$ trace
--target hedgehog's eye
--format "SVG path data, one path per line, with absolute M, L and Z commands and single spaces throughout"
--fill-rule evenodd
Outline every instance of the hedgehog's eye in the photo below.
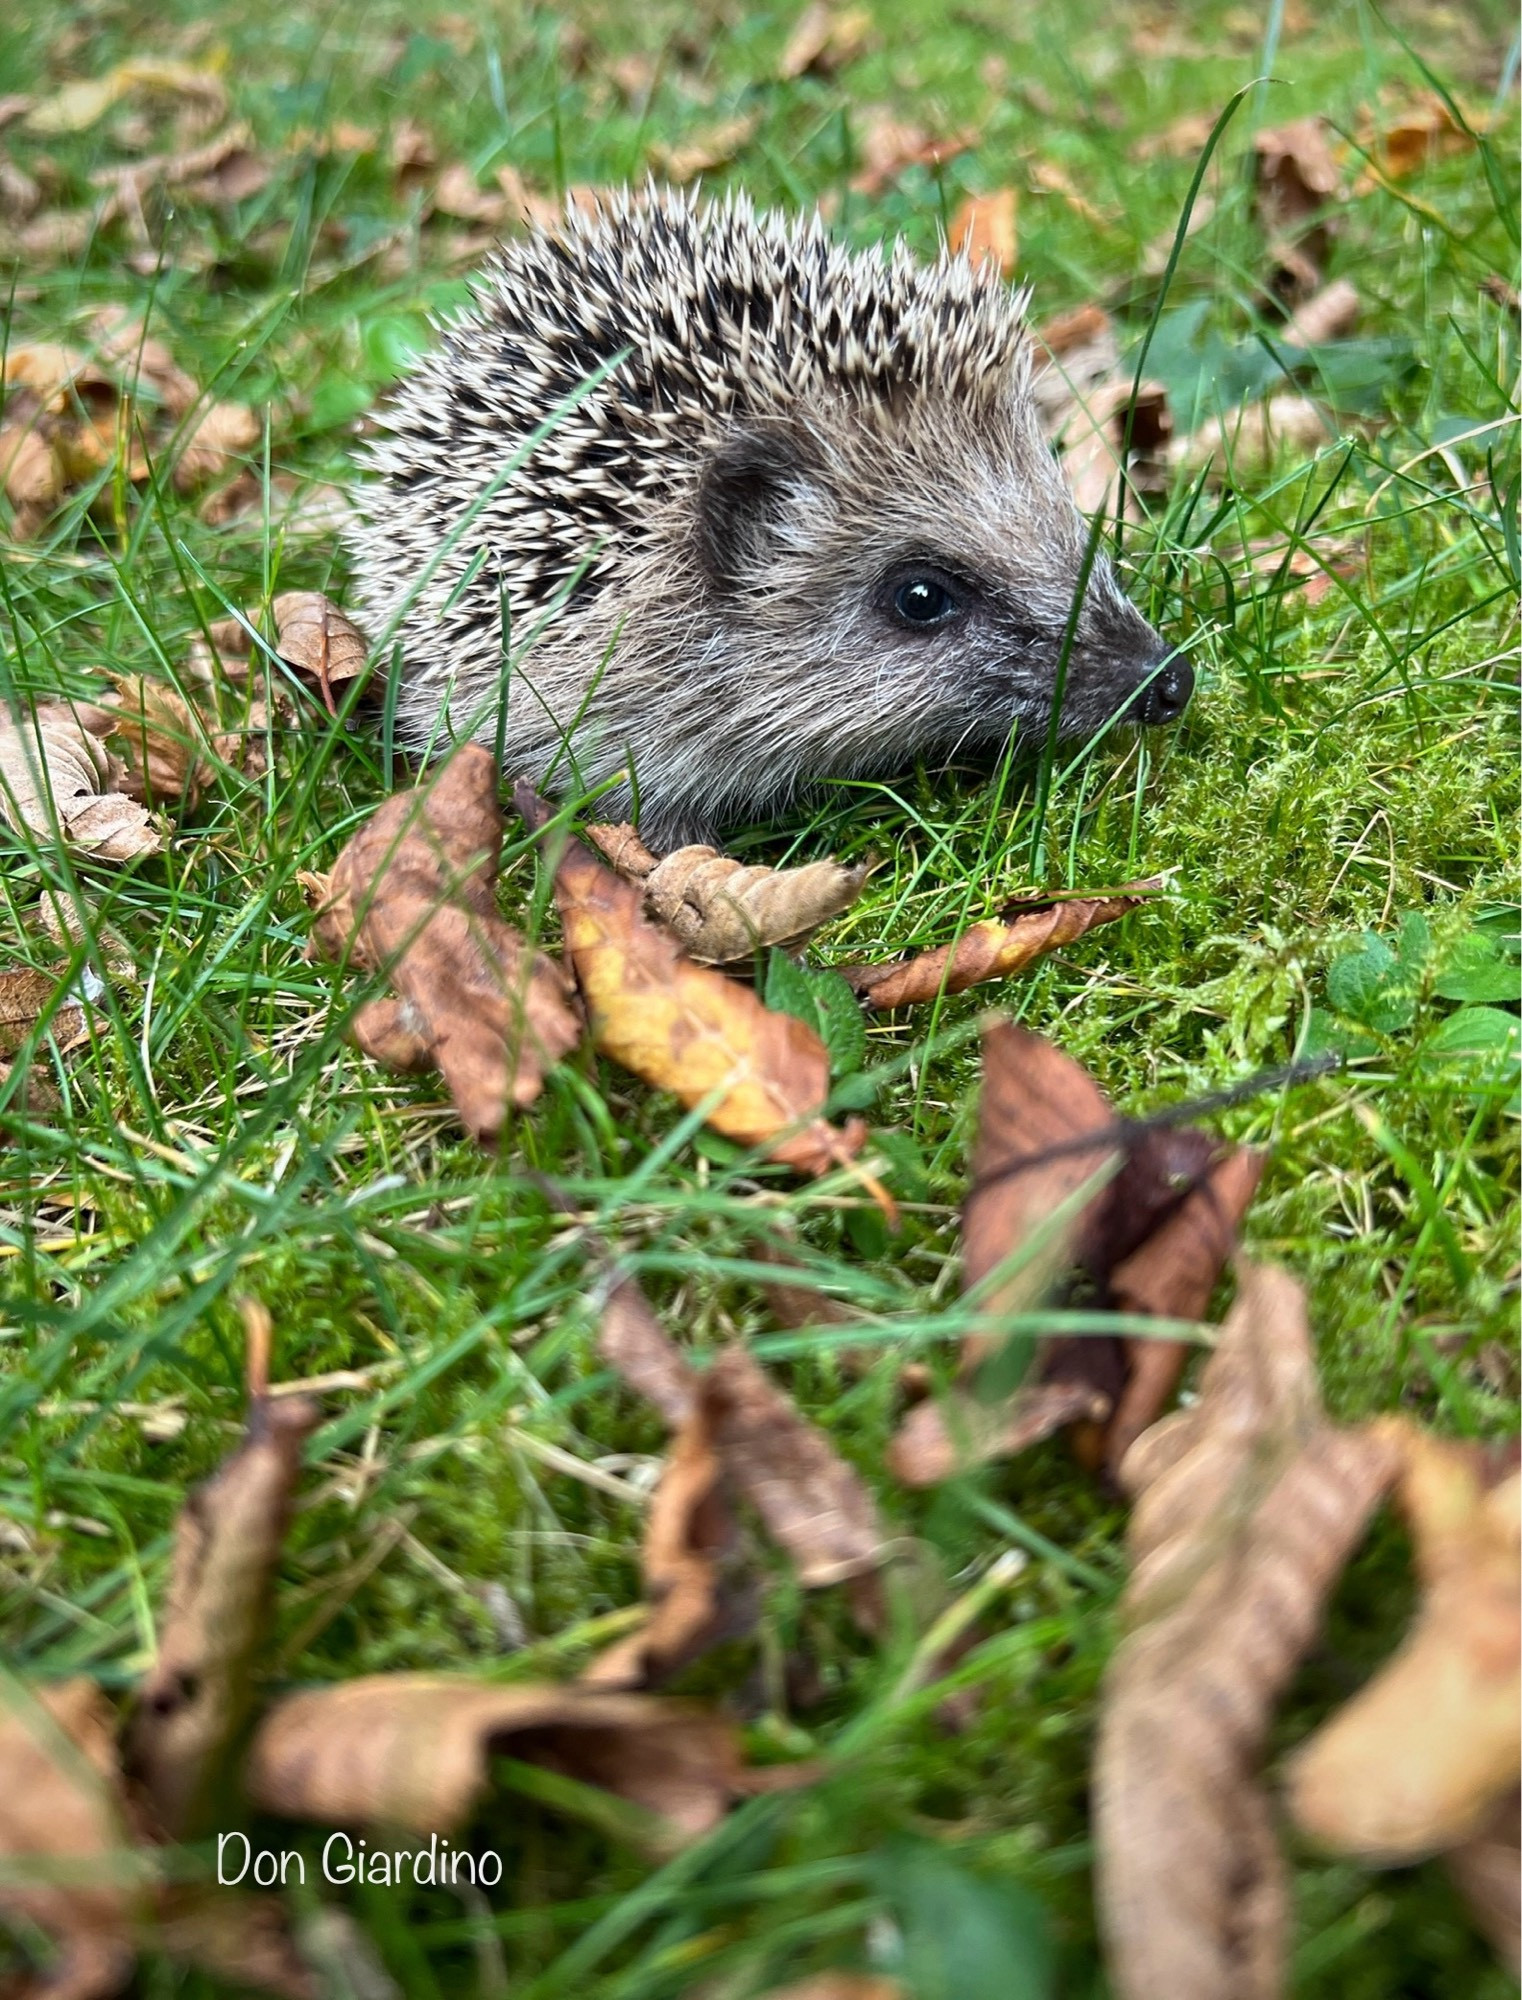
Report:
M 925 628 L 943 623 L 960 608 L 951 591 L 939 577 L 928 574 L 910 576 L 899 584 L 892 598 L 893 615 L 900 624 L 912 628 Z

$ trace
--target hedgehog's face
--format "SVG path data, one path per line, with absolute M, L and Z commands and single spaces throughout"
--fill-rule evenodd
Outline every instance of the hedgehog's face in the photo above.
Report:
M 990 411 L 935 403 L 842 424 L 838 409 L 813 421 L 731 433 L 710 455 L 699 482 L 697 531 L 704 578 L 725 619 L 745 629 L 752 659 L 793 673 L 793 699 L 805 710 L 816 694 L 841 751 L 832 769 L 879 761 L 895 739 L 907 756 L 999 744 L 1012 732 L 1045 735 L 1060 689 L 1062 733 L 1090 737 L 1114 722 L 1167 723 L 1183 713 L 1193 676 L 1121 593 L 1107 556 L 1095 551 L 1076 617 L 1073 609 L 1085 567 L 1088 531 L 1024 405 Z

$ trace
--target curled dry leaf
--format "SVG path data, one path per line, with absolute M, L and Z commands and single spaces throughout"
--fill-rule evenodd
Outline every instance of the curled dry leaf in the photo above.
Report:
M 671 146 L 657 145 L 651 151 L 652 166 L 659 175 L 673 184 L 682 185 L 705 173 L 716 171 L 730 164 L 755 136 L 761 124 L 759 113 L 750 113 L 722 121 L 692 135 L 686 140 Z
M 48 1032 L 63 1054 L 87 1042 L 90 1036 L 89 1014 L 83 997 L 66 996 L 55 1006 L 60 992 L 59 974 L 19 965 L 0 971 L 0 1060 L 14 1056 L 49 1009 Z
M 1048 1042 L 1013 1023 L 997 1022 L 985 1032 L 982 1095 L 963 1225 L 963 1283 L 999 1321 L 1032 1307 L 1069 1263 L 1084 1268 L 1116 1310 L 1195 1320 L 1204 1312 L 1261 1175 L 1262 1157 L 1243 1148 L 1221 1152 L 1204 1133 L 1119 1119 L 1088 1073 Z M 1063 1427 L 1077 1423 L 1074 1444 L 1083 1463 L 1114 1473 L 1132 1440 L 1154 1419 L 1171 1393 L 1188 1351 L 1180 1341 L 1086 1335 L 1042 1342 L 1028 1383 L 990 1403 L 962 1390 L 913 1410 L 890 1448 L 889 1465 L 909 1485 L 930 1484 L 981 1460 L 1022 1450 Z M 992 1341 L 977 1334 L 963 1342 L 963 1378 L 982 1363 Z
M 646 1597 L 652 1607 L 649 1623 L 599 1657 L 582 1676 L 582 1685 L 604 1688 L 656 1687 L 721 1641 L 748 1628 L 754 1605 L 742 1602 L 726 1572 L 735 1549 L 736 1531 L 707 1401 L 700 1397 L 677 1431 L 647 1517 L 642 1553 Z
M 125 746 L 125 771 L 119 786 L 124 794 L 138 801 L 165 803 L 183 799 L 192 806 L 215 774 L 206 720 L 199 709 L 170 684 L 137 676 L 112 676 L 119 697 L 111 709 L 115 725 L 112 736 Z
M 976 923 L 955 942 L 901 962 L 878 965 L 845 965 L 838 968 L 868 1008 L 879 1010 L 928 1002 L 997 978 L 1012 976 L 1045 954 L 1078 940 L 1096 926 L 1120 919 L 1162 888 L 1162 878 L 1148 878 L 1105 893 L 1009 904 L 1000 918 Z
M 112 194 L 103 219 L 138 208 L 151 189 L 159 185 L 193 199 L 210 202 L 244 200 L 267 185 L 271 171 L 254 150 L 252 127 L 240 120 L 203 145 L 106 167 L 90 174 L 91 184 Z
M 705 1114 L 712 1127 L 744 1145 L 764 1146 L 771 1158 L 816 1175 L 851 1160 L 864 1142 L 867 1129 L 858 1118 L 839 1131 L 821 1116 L 829 1091 L 829 1057 L 819 1037 L 803 1021 L 766 1008 L 750 989 L 690 960 L 668 933 L 645 918 L 641 891 L 602 865 L 580 841 L 567 838 L 556 865 L 555 888 L 567 948 L 587 1005 L 596 1047 L 653 1085 L 671 1091 L 690 1107 L 718 1097 Z M 543 827 L 551 811 L 527 786 L 515 787 L 517 807 L 531 829 Z
M 0 712 L 0 817 L 17 830 L 51 840 L 57 838 L 99 860 L 119 863 L 159 852 L 162 844 L 142 806 L 120 792 L 125 768 L 106 748 L 105 739 L 115 727 L 115 717 L 98 708 L 48 701 L 29 713 Z
M 778 80 L 792 81 L 808 73 L 829 77 L 865 53 L 873 39 L 873 22 L 869 9 L 858 7 L 838 10 L 822 0 L 812 0 L 799 17 L 787 41 L 777 67 Z
M 389 799 L 349 841 L 328 879 L 326 898 L 313 920 L 312 947 L 318 954 L 387 973 L 398 998 L 359 1009 L 352 1026 L 366 1052 L 409 1070 L 436 1063 L 466 1126 L 484 1141 L 497 1137 L 511 1103 L 521 1108 L 539 1096 L 545 1069 L 575 1047 L 582 1035 L 567 981 L 555 963 L 532 949 L 498 916 L 493 895 L 502 839 L 494 761 L 484 746 L 470 744 L 458 749 L 425 785 Z
M 103 77 L 70 82 L 54 94 L 35 103 L 25 116 L 26 129 L 39 135 L 54 136 L 87 130 L 125 97 L 140 90 L 185 99 L 201 108 L 207 125 L 224 118 L 228 105 L 226 84 L 217 72 L 171 58 L 138 56 L 118 64 Z
M 173 473 L 173 482 L 177 491 L 188 494 L 221 474 L 233 458 L 249 452 L 259 443 L 263 429 L 257 413 L 246 405 L 234 403 L 213 403 L 195 420 L 183 440 Z
M 647 913 L 671 929 L 690 957 L 702 964 L 724 964 L 751 958 L 758 949 L 771 945 L 794 950 L 856 901 L 868 874 L 865 866 L 848 868 L 830 859 L 782 869 L 743 865 L 703 844 L 688 845 L 660 859 L 645 848 L 633 826 L 592 825 L 586 835 L 620 875 L 643 884 Z
M 865 107 L 859 115 L 856 138 L 861 167 L 850 183 L 854 191 L 875 195 L 907 169 L 914 166 L 939 167 L 979 145 L 981 134 L 969 129 L 946 137 L 937 137 L 921 126 L 898 119 L 890 108 L 878 105 Z
M 1314 114 L 1271 129 L 1261 130 L 1254 135 L 1256 197 L 1261 218 L 1270 231 L 1298 228 L 1337 196 L 1341 181 L 1339 166 L 1331 145 L 1329 126 L 1324 118 Z
M 1452 108 L 1435 92 L 1421 96 L 1392 123 L 1383 126 L 1369 113 L 1359 119 L 1358 137 L 1369 155 L 1353 191 L 1362 196 L 1386 181 L 1404 179 L 1439 159 L 1468 150 L 1475 144 L 1476 119 L 1470 117 L 1468 130 L 1456 120 Z
M 1323 1845 L 1384 1866 L 1405 1865 L 1477 1837 L 1522 1775 L 1522 1474 L 1487 1485 L 1482 1455 L 1473 1447 L 1433 1437 L 1392 1419 L 1403 1457 L 1399 1493 L 1414 1541 L 1423 1598 L 1415 1622 L 1394 1658 L 1296 1753 L 1289 1770 L 1289 1803 L 1299 1825 Z
M 1321 406 L 1306 397 L 1288 393 L 1273 395 L 1239 407 L 1205 423 L 1199 429 L 1173 442 L 1169 457 L 1192 476 L 1207 471 L 1218 482 L 1242 485 L 1271 471 L 1282 450 L 1308 455 L 1321 451 L 1338 436 L 1338 427 Z
M 1356 326 L 1362 307 L 1360 295 L 1350 280 L 1342 277 L 1321 288 L 1297 307 L 1280 331 L 1279 338 L 1285 345 L 1307 347 L 1319 345 L 1345 337 Z
M 331 710 L 333 688 L 364 673 L 367 661 L 368 643 L 359 629 L 320 592 L 284 592 L 273 600 L 272 609 L 276 626 L 276 649 L 283 660 L 321 691 Z
M 1273 1706 L 1318 1630 L 1327 1596 L 1398 1467 L 1398 1450 L 1384 1429 L 1336 1430 L 1321 1415 L 1302 1293 L 1286 1273 L 1244 1266 L 1236 1303 L 1202 1377 L 1198 1403 L 1152 1427 L 1130 1450 L 1121 1475 L 1137 1498 L 1128 1536 L 1134 1566 L 1125 1601 L 1129 1627 L 1105 1675 L 1094 1779 L 1098 1898 L 1111 1984 L 1121 2000 L 1278 2000 L 1283 1990 L 1286 1902 L 1283 1865 L 1257 1769 Z
M 451 1833 L 462 1825 L 488 1789 L 488 1760 L 493 1753 L 516 1756 L 616 1794 L 661 1817 L 681 1836 L 698 1837 L 719 1821 L 740 1778 L 738 1751 L 730 1725 L 703 1710 L 646 1696 L 558 1686 L 498 1685 L 427 1673 L 392 1673 L 291 1695 L 275 1704 L 256 1730 L 244 1771 L 245 1791 L 256 1807 L 287 1817 L 362 1828 L 380 1823 L 426 1835 Z
M 867 1574 L 882 1562 L 887 1541 L 870 1494 L 856 1473 L 837 1455 L 825 1434 L 805 1418 L 742 1347 L 726 1348 L 702 1373 L 689 1366 L 632 1279 L 615 1286 L 604 1314 L 598 1351 L 673 1424 L 700 1418 L 734 1487 L 755 1509 L 770 1536 L 789 1554 L 804 1585 L 816 1587 Z
M 985 195 L 968 195 L 960 204 L 952 219 L 949 240 L 952 252 L 965 255 L 973 265 L 991 261 L 1004 276 L 1012 276 L 1018 265 L 1017 191 L 1012 187 L 1006 187 Z
M 305 1441 L 318 1422 L 318 1407 L 308 1398 L 255 1396 L 243 1443 L 208 1482 L 188 1495 L 177 1525 L 174 1559 L 154 1664 L 143 1682 L 126 1741 L 127 1763 L 158 1828 L 177 1839 L 202 1833 L 228 1794 L 228 1760 L 252 1706 L 251 1670 L 266 1633 L 274 1582 Z
M 64 2000 L 107 2000 L 125 1985 L 133 1960 L 133 1931 L 149 1871 L 131 1855 L 118 1804 L 113 1710 L 93 1682 L 80 1678 L 32 1689 L 8 1676 L 0 1686 L 0 1861 L 7 1867 L 0 1905 L 7 1919 L 38 1927 L 59 1951 L 44 1992 Z

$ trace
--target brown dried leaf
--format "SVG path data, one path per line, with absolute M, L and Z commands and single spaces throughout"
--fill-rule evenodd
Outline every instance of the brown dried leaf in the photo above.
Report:
M 1059 428 L 1059 442 L 1068 485 L 1079 508 L 1090 515 L 1113 507 L 1114 493 L 1124 460 L 1129 486 L 1148 492 L 1160 490 L 1173 429 L 1172 415 L 1164 385 L 1150 380 L 1134 386 L 1130 376 L 1102 383 L 1071 403 Z
M 1239 1296 L 1201 1380 L 1198 1403 L 1148 1430 L 1129 1451 L 1121 1475 L 1137 1497 L 1128 1535 L 1134 1567 L 1125 1602 L 1130 1624 L 1105 1677 L 1094 1779 L 1099 1904 L 1111 1982 L 1120 2000 L 1280 2000 L 1284 1972 L 1285 1874 L 1257 1769 L 1273 1706 L 1316 1633 L 1327 1597 L 1397 1468 L 1398 1452 L 1383 1430 L 1337 1431 L 1322 1417 L 1301 1289 L 1280 1270 L 1247 1266 L 1241 1269 Z
M 329 1989 L 318 1977 L 290 1933 L 286 1911 L 279 1898 L 242 1894 L 234 1890 L 194 1882 L 166 1884 L 157 1899 L 151 1940 L 155 1948 L 177 1962 L 194 1967 L 217 1982 L 282 1996 L 284 2000 L 324 2000 Z
M 496 228 L 502 225 L 509 211 L 509 195 L 500 188 L 495 192 L 487 192 L 479 188 L 472 170 L 457 161 L 445 168 L 434 185 L 431 198 L 431 209 L 439 214 Z
M 579 840 L 567 839 L 556 866 L 555 889 L 566 943 L 587 1007 L 596 1047 L 650 1083 L 671 1091 L 690 1107 L 720 1094 L 706 1114 L 708 1124 L 744 1145 L 764 1146 L 771 1157 L 806 1173 L 821 1174 L 855 1157 L 867 1130 L 858 1118 L 839 1131 L 821 1116 L 829 1091 L 829 1059 L 821 1040 L 804 1022 L 766 1008 L 749 988 L 689 959 L 668 933 L 645 918 L 641 891 L 602 865 Z M 529 827 L 542 827 L 550 811 L 525 785 L 515 787 L 515 802 Z
M 1290 1767 L 1289 1802 L 1297 1822 L 1321 1844 L 1384 1866 L 1405 1865 L 1476 1837 L 1522 1774 L 1522 1608 L 1522 1473 L 1488 1487 L 1476 1451 L 1391 1421 L 1404 1455 L 1399 1494 L 1413 1534 L 1423 1597 L 1417 1619 L 1393 1659 L 1296 1753 Z
M 126 1739 L 127 1763 L 159 1829 L 177 1839 L 204 1833 L 228 1793 L 229 1758 L 252 1707 L 251 1669 L 266 1636 L 273 1586 L 305 1443 L 320 1415 L 310 1398 L 255 1395 L 243 1443 L 211 1479 L 189 1494 L 179 1517 L 170 1584 L 160 1623 L 157 1659 L 142 1684 Z
M 182 799 L 193 805 L 215 775 L 215 766 L 208 758 L 211 731 L 207 717 L 172 685 L 138 676 L 112 676 L 119 699 L 110 709 L 116 724 L 112 736 L 126 745 L 126 770 L 119 787 L 125 795 L 139 801 L 164 803 Z
M 213 71 L 172 59 L 140 56 L 122 62 L 102 77 L 72 81 L 50 96 L 36 102 L 25 115 L 25 127 L 35 134 L 53 136 L 85 131 L 132 92 L 145 90 L 189 100 L 201 106 L 209 123 L 226 115 L 228 102 L 226 86 L 221 77 Z
M 1309 347 L 1340 339 L 1352 332 L 1361 314 L 1362 302 L 1356 287 L 1347 278 L 1340 278 L 1323 287 L 1301 303 L 1279 331 L 1279 338 L 1284 345 Z
M 395 188 L 398 195 L 412 192 L 427 180 L 438 160 L 434 140 L 418 121 L 411 118 L 402 118 L 393 129 L 388 150 Z
M 261 420 L 250 406 L 234 403 L 213 403 L 195 420 L 182 441 L 173 472 L 173 483 L 178 492 L 187 493 L 223 474 L 232 458 L 251 452 L 263 435 Z M 299 596 L 316 594 L 292 593 Z
M 603 1688 L 656 1687 L 725 1638 L 736 1635 L 748 1622 L 724 1576 L 726 1561 L 733 1553 L 736 1535 L 707 1399 L 701 1397 L 676 1434 L 647 1517 L 642 1556 L 646 1597 L 652 1608 L 648 1624 L 598 1658 L 581 1676 L 582 1685 Z
M 895 1979 L 849 1971 L 832 1970 L 816 1974 L 782 1988 L 769 1990 L 764 2000 L 910 2000 L 906 1989 Z M 693 1993 L 688 2000 L 699 2000 L 699 1994 Z
M 94 1682 L 81 1678 L 30 1689 L 8 1675 L 0 1686 L 0 1854 L 8 1878 L 0 1889 L 0 1908 L 9 1920 L 36 1926 L 55 1942 L 59 1955 L 44 1986 L 32 1989 L 49 2000 L 107 2000 L 124 1986 L 133 1960 L 133 1927 L 149 1871 L 132 1856 L 119 1811 L 114 1712 Z M 37 1873 L 29 1882 L 22 1871 Z
M 1006 186 L 986 195 L 967 195 L 953 215 L 949 236 L 950 249 L 955 253 L 965 255 L 974 265 L 990 260 L 1005 277 L 1013 275 L 1018 264 L 1017 190 Z
M 871 1495 L 857 1473 L 839 1457 L 826 1435 L 802 1416 L 790 1399 L 771 1382 L 743 1346 L 724 1348 L 701 1379 L 700 1396 L 727 1471 L 757 1512 L 772 1539 L 789 1554 L 804 1586 L 818 1587 L 869 1573 L 883 1562 L 887 1539 Z
M 1111 1397 L 1085 1380 L 1038 1381 L 998 1403 L 982 1403 L 966 1391 L 954 1391 L 939 1400 L 920 1403 L 911 1410 L 887 1449 L 886 1462 L 892 1474 L 906 1486 L 921 1487 L 941 1482 L 978 1464 L 1019 1454 L 1066 1427 L 1081 1422 L 1103 1423 L 1112 1408 Z
M 873 40 L 873 21 L 869 10 L 859 7 L 837 10 L 822 0 L 812 0 L 799 17 L 779 59 L 776 73 L 780 81 L 792 81 L 808 73 L 829 77 L 865 53 Z
M 1268 396 L 1211 419 L 1188 436 L 1174 440 L 1168 456 L 1193 477 L 1206 470 L 1218 482 L 1242 485 L 1271 472 L 1282 451 L 1307 456 L 1322 451 L 1338 436 L 1338 427 L 1322 406 L 1303 396 L 1287 393 Z
M 916 165 L 933 167 L 945 164 L 979 144 L 979 134 L 970 130 L 938 139 L 922 126 L 900 120 L 889 107 L 867 106 L 861 111 L 856 135 L 861 167 L 851 182 L 854 191 L 875 195 L 907 169 Z
M 244 1772 L 245 1791 L 257 1807 L 283 1816 L 362 1828 L 380 1823 L 424 1834 L 453 1832 L 465 1822 L 488 1788 L 488 1759 L 493 1753 L 513 1755 L 614 1793 L 658 1815 L 685 1837 L 698 1837 L 718 1822 L 741 1774 L 731 1726 L 700 1709 L 643 1695 L 517 1683 L 508 1687 L 423 1672 L 368 1676 L 287 1697 L 275 1705 L 256 1731 Z
M 1473 134 L 1457 122 L 1448 104 L 1436 93 L 1424 93 L 1390 125 L 1383 125 L 1370 113 L 1359 120 L 1359 136 L 1371 155 L 1354 188 L 1355 195 L 1363 195 L 1387 181 L 1406 178 L 1435 161 L 1467 150 L 1475 144 Z M 1476 129 L 1476 120 L 1469 119 L 1470 127 Z
M 534 951 L 498 916 L 493 895 L 502 837 L 493 758 L 481 745 L 468 744 L 456 751 L 423 787 L 390 798 L 350 840 L 329 876 L 326 899 L 314 918 L 312 947 L 324 956 L 387 972 L 401 1006 L 380 1002 L 358 1010 L 353 1030 L 368 1052 L 415 1070 L 426 1052 L 441 1070 L 464 1124 L 484 1142 L 496 1139 L 511 1103 L 522 1109 L 539 1095 L 545 1070 L 576 1046 L 582 1035 L 566 977 L 548 957 Z
M 364 634 L 320 592 L 308 591 L 284 592 L 273 600 L 272 610 L 276 626 L 276 649 L 283 660 L 322 692 L 331 710 L 333 688 L 366 672 L 368 645 Z
M 60 992 L 59 974 L 21 965 L 0 972 L 0 1058 L 14 1057 Z M 49 1018 L 48 1033 L 63 1054 L 90 1040 L 89 1016 L 84 1000 L 70 997 L 54 1008 Z
M 658 859 L 640 841 L 634 828 L 624 825 L 592 825 L 586 834 L 619 874 L 644 884 L 646 912 L 672 930 L 690 957 L 701 964 L 725 964 L 752 958 L 756 950 L 772 945 L 794 950 L 858 899 L 868 871 L 864 866 L 849 868 L 828 859 L 782 870 L 742 864 L 703 844 L 688 845 Z
M 632 1279 L 617 1285 L 605 1309 L 599 1345 L 603 1358 L 675 1425 L 704 1425 L 733 1486 L 755 1509 L 770 1536 L 789 1554 L 805 1587 L 818 1587 L 868 1573 L 881 1563 L 887 1542 L 870 1495 L 856 1473 L 839 1458 L 826 1435 L 806 1420 L 742 1347 L 729 1347 L 701 1374 L 686 1362 Z
M 953 943 L 902 962 L 877 965 L 844 965 L 838 968 L 867 1008 L 879 1010 L 931 1001 L 993 979 L 1012 976 L 1043 955 L 1078 940 L 1095 927 L 1124 916 L 1162 888 L 1161 878 L 1147 878 L 1106 894 L 1009 904 L 1002 918 L 976 923 Z
M 144 383 L 170 416 L 178 420 L 190 410 L 200 394 L 195 380 L 177 365 L 166 343 L 147 333 L 145 320 L 118 307 L 105 307 L 91 316 L 90 334 L 101 363 L 112 372 L 125 392 L 136 396 Z
M 760 129 L 761 119 L 758 111 L 724 120 L 692 135 L 686 140 L 671 146 L 657 145 L 651 148 L 652 167 L 661 177 L 675 185 L 681 185 L 706 173 L 716 171 L 730 164 Z
M 123 862 L 159 852 L 162 844 L 142 806 L 119 793 L 125 770 L 105 747 L 104 739 L 115 726 L 115 718 L 99 709 L 62 702 L 39 703 L 31 714 L 0 714 L 0 816 L 15 828 L 49 840 L 60 837 L 69 845 L 102 861 Z
M 697 1404 L 694 1372 L 655 1314 L 638 1284 L 626 1278 L 612 1289 L 602 1316 L 598 1346 L 600 1355 L 637 1392 L 654 1405 L 673 1430 L 687 1423 Z
M 1103 230 L 1113 227 L 1119 218 L 1116 210 L 1102 210 L 1086 196 L 1066 170 L 1057 162 L 1049 160 L 1034 160 L 1029 166 L 1029 178 L 1032 191 L 1039 194 L 1055 196 L 1065 201 L 1075 214 L 1092 227 Z
M 1198 155 L 1208 141 L 1215 124 L 1215 114 L 1204 111 L 1184 114 L 1157 132 L 1145 135 L 1130 147 L 1130 157 L 1140 163 L 1160 158 L 1184 158 Z
M 0 479 L 16 513 L 16 538 L 26 539 L 36 522 L 52 511 L 62 497 L 67 485 L 66 471 L 54 446 L 50 421 L 36 415 L 0 426 Z
M 270 179 L 270 167 L 254 153 L 252 128 L 245 122 L 234 123 L 205 144 L 106 167 L 90 174 L 91 185 L 111 193 L 104 220 L 139 206 L 152 188 L 160 186 L 197 201 L 240 201 L 261 190 Z
M 1330 141 L 1330 129 L 1325 119 L 1315 114 L 1254 134 L 1256 196 L 1260 217 L 1270 233 L 1300 228 L 1340 192 L 1341 175 Z

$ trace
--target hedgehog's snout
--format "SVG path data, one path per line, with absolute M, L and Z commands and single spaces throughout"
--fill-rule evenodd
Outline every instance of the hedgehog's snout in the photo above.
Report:
M 1165 655 L 1152 669 L 1129 707 L 1128 716 L 1145 726 L 1160 726 L 1174 723 L 1182 716 L 1193 694 L 1195 679 L 1191 665 L 1184 658 Z

